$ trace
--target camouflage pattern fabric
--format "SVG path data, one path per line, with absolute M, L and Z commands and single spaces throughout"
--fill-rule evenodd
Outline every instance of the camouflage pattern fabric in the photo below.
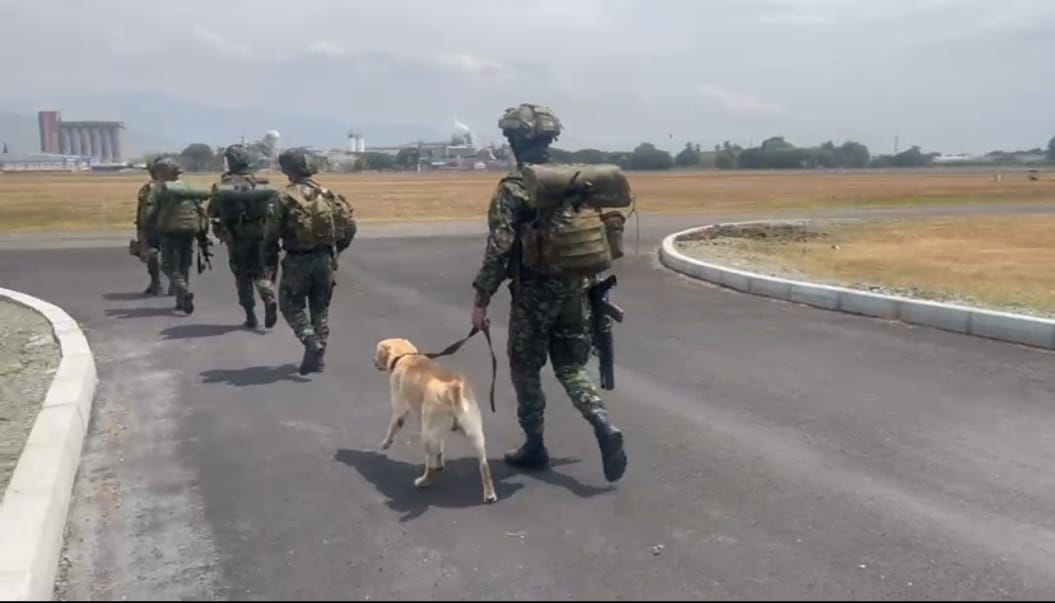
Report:
M 193 259 L 194 235 L 170 235 L 161 237 L 161 266 L 162 270 L 174 287 L 177 299 L 182 299 L 189 291 L 190 269 Z
M 248 312 L 255 308 L 254 288 L 265 305 L 276 303 L 275 284 L 277 273 L 277 257 L 265 258 L 262 252 L 262 224 L 256 233 L 261 236 L 241 236 L 237 228 L 228 228 L 221 222 L 219 208 L 214 199 L 210 199 L 206 212 L 213 224 L 213 233 L 228 246 L 228 263 L 230 271 L 234 275 L 239 303 Z M 239 161 L 244 160 L 248 168 L 248 161 L 243 147 L 233 146 L 224 151 L 229 163 L 233 161 L 241 168 Z M 225 172 L 220 178 L 220 183 L 226 183 L 235 179 L 255 179 L 251 172 Z M 217 185 L 213 184 L 213 191 L 217 191 Z
M 277 265 L 265 266 L 261 252 L 261 245 L 262 239 L 245 239 L 237 238 L 228 243 L 228 263 L 230 271 L 234 275 L 239 303 L 244 309 L 251 310 L 255 308 L 254 289 L 263 303 L 267 304 L 275 302 L 275 292 L 274 288 L 277 275 Z
M 282 261 L 282 272 L 279 286 L 278 303 L 282 315 L 302 343 L 306 343 L 310 337 L 314 336 L 320 347 L 325 349 L 329 334 L 328 313 L 334 285 L 334 271 L 332 257 L 326 252 L 314 252 L 303 254 L 287 254 Z M 310 318 L 305 307 L 310 311 Z
M 515 250 L 517 229 L 516 218 L 527 210 L 527 192 L 520 180 L 507 178 L 500 183 L 492 199 L 489 211 L 489 234 L 483 262 L 473 283 L 476 293 L 475 302 L 478 307 L 486 307 L 503 280 L 515 276 L 509 268 L 517 268 L 518 275 L 510 285 L 512 300 L 507 351 L 511 374 L 518 401 L 518 420 L 527 435 L 541 435 L 544 425 L 543 416 L 546 403 L 540 373 L 548 358 L 552 363 L 555 374 L 578 411 L 588 420 L 606 408 L 585 370 L 590 351 L 589 326 L 589 308 L 585 298 L 585 281 L 581 278 L 568 280 L 536 274 L 518 266 Z
M 591 347 L 588 329 L 589 311 L 581 281 L 565 281 L 533 275 L 523 277 L 519 283 L 511 286 L 512 299 L 507 346 L 511 377 L 518 399 L 517 415 L 521 427 L 528 435 L 542 435 L 546 402 L 541 383 L 541 370 L 550 358 L 556 376 L 575 407 L 587 421 L 606 407 L 585 369 Z

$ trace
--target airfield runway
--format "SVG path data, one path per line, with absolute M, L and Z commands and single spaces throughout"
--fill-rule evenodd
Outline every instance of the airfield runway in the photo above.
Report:
M 481 402 L 499 503 L 482 505 L 475 461 L 457 436 L 448 443 L 447 470 L 429 491 L 416 491 L 411 484 L 423 460 L 412 420 L 387 455 L 375 453 L 389 419 L 387 378 L 370 365 L 376 340 L 401 335 L 437 351 L 467 332 L 472 279 L 484 246 L 478 225 L 368 227 L 344 256 L 331 312 L 332 336 L 326 374 L 298 377 L 300 347 L 283 321 L 268 333 L 245 332 L 222 245 L 210 273 L 191 276 L 197 311 L 189 317 L 173 311 L 171 297 L 144 298 L 145 268 L 125 251 L 125 241 L 99 237 L 60 242 L 10 237 L 0 249 L 0 283 L 59 304 L 81 323 L 96 355 L 101 380 L 74 496 L 57 594 L 60 598 L 409 599 L 658 599 L 662 598 L 1047 599 L 1055 592 L 1055 355 L 1034 349 L 756 298 L 688 280 L 658 267 L 654 250 L 662 235 L 692 224 L 676 218 L 643 218 L 640 254 L 622 261 L 613 298 L 628 314 L 616 333 L 616 391 L 604 393 L 614 420 L 625 432 L 629 466 L 621 483 L 606 484 L 592 432 L 546 369 L 547 437 L 555 467 L 539 474 L 511 471 L 500 456 L 521 441 L 504 356 L 507 293 L 503 287 L 491 311 L 500 362 L 496 415 L 486 409 L 490 362 L 483 339 L 473 341 L 447 363 L 472 375 Z

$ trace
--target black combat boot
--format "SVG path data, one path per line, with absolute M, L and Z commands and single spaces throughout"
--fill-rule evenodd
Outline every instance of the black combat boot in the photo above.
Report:
M 315 336 L 311 334 L 304 342 L 304 353 L 302 358 L 302 362 L 299 368 L 299 374 L 304 375 L 313 372 L 319 372 L 319 365 L 320 347 Z
M 323 373 L 325 369 L 325 361 L 326 345 L 323 343 L 321 343 L 319 349 L 317 360 L 317 372 Z
M 610 482 L 615 482 L 623 476 L 627 463 L 627 458 L 623 446 L 623 434 L 619 429 L 611 425 L 605 411 L 598 411 L 590 416 L 589 421 L 593 426 L 602 456 L 603 468 L 606 479 Z
M 244 327 L 250 329 L 254 329 L 258 326 L 258 321 L 254 309 L 249 307 L 244 307 L 246 318 L 243 324 Z
M 277 303 L 273 301 L 265 302 L 265 327 L 269 329 L 275 326 L 277 322 Z
M 194 294 L 189 291 L 183 296 L 182 309 L 188 316 L 194 312 L 194 307 L 193 302 Z
M 146 295 L 151 295 L 155 296 L 159 295 L 160 291 L 160 284 L 157 279 L 152 279 L 150 283 L 143 293 Z
M 514 467 L 526 469 L 542 469 L 548 466 L 549 462 L 548 452 L 544 444 L 542 434 L 535 435 L 529 434 L 524 444 L 519 448 L 513 451 L 508 452 L 503 456 L 506 463 Z
M 175 286 L 170 280 L 167 295 L 168 296 L 173 296 L 177 294 L 177 291 Z
M 183 297 L 177 290 L 174 294 L 176 300 L 175 309 L 181 312 L 184 308 L 183 303 Z

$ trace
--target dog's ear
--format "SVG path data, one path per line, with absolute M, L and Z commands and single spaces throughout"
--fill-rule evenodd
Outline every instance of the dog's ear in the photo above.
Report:
M 382 342 L 378 344 L 375 356 L 375 365 L 378 370 L 386 370 L 388 367 L 388 363 L 390 355 L 390 349 L 389 344 L 385 342 Z

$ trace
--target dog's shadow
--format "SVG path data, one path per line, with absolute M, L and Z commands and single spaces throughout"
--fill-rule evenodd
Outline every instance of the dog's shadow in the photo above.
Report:
M 388 507 L 402 515 L 399 522 L 406 522 L 420 517 L 431 506 L 450 508 L 466 508 L 485 504 L 483 500 L 477 459 L 472 456 L 447 460 L 444 471 L 439 474 L 427 488 L 417 489 L 412 481 L 423 473 L 423 463 L 412 463 L 396 460 L 374 450 L 360 450 L 340 449 L 335 455 L 335 460 L 356 469 L 386 497 Z M 500 503 L 522 488 L 523 484 L 506 482 L 512 476 L 523 475 L 563 488 L 584 499 L 612 491 L 614 486 L 599 488 L 583 484 L 573 477 L 553 471 L 554 467 L 575 463 L 576 459 L 555 459 L 550 460 L 550 468 L 543 471 L 520 472 L 511 470 L 501 459 L 488 459 L 496 494 Z
M 335 455 L 335 460 L 354 468 L 386 497 L 388 507 L 402 515 L 399 522 L 406 522 L 418 518 L 432 506 L 448 508 L 465 508 L 484 505 L 477 458 L 472 457 L 447 459 L 445 469 L 434 478 L 431 485 L 420 489 L 413 486 L 413 481 L 423 473 L 423 462 L 413 463 L 396 460 L 374 450 L 361 450 L 339 449 Z M 522 484 L 504 482 L 512 473 L 508 472 L 500 460 L 488 459 L 498 503 L 522 488 Z

